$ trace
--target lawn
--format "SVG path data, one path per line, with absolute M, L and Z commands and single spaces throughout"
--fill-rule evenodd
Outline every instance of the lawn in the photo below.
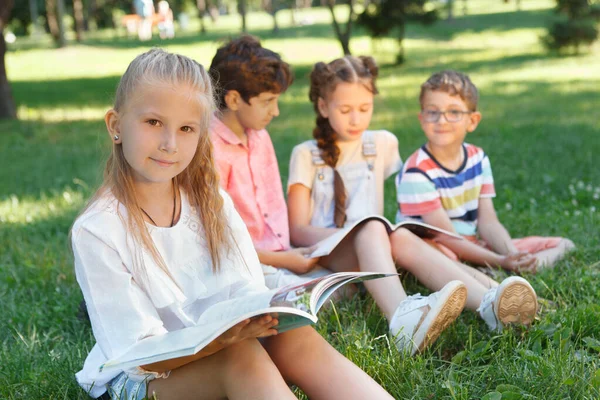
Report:
M 368 296 L 337 303 L 334 309 L 324 311 L 317 329 L 342 352 L 380 382 L 395 398 L 436 399 L 598 399 L 600 395 L 600 176 L 594 162 L 600 152 L 600 47 L 583 56 L 563 58 L 546 55 L 538 42 L 551 15 L 552 0 L 523 0 L 523 10 L 517 12 L 512 1 L 471 0 L 468 16 L 459 12 L 453 22 L 442 21 L 431 27 L 409 26 L 405 66 L 393 66 L 395 42 L 389 38 L 375 42 L 358 29 L 350 45 L 355 54 L 373 54 L 381 64 L 378 96 L 372 127 L 389 129 L 398 136 L 403 159 L 424 142 L 417 122 L 419 85 L 434 71 L 449 67 L 467 72 L 480 88 L 483 122 L 467 140 L 486 149 L 493 165 L 498 197 L 494 200 L 500 217 L 512 235 L 559 235 L 571 238 L 579 248 L 553 269 L 527 277 L 543 300 L 539 320 L 529 329 L 514 328 L 494 335 L 475 314 L 467 311 L 424 354 L 402 360 L 387 341 L 385 321 Z M 0 399 L 86 399 L 73 377 L 94 342 L 89 326 L 75 317 L 82 296 L 74 278 L 68 235 L 73 220 L 100 181 L 102 164 L 111 147 L 102 120 L 119 77 L 133 57 L 148 47 L 107 30 L 88 37 L 84 43 L 59 50 L 23 39 L 12 46 L 6 58 L 9 77 L 21 120 L 0 123 L 0 298 L 3 311 L 0 320 Z M 273 35 L 267 14 L 251 13 L 248 24 L 251 32 L 260 36 L 265 46 L 280 52 L 294 67 L 296 82 L 281 98 L 281 115 L 269 126 L 285 183 L 292 146 L 310 138 L 314 117 L 308 98 L 308 74 L 313 63 L 341 56 L 341 48 L 334 38 L 327 9 L 314 9 L 297 15 L 307 25 L 289 26 L 290 14 L 280 13 L 281 33 Z M 190 31 L 169 42 L 151 42 L 209 64 L 220 38 L 235 34 L 240 20 L 224 16 L 205 38 Z M 386 216 L 393 218 L 396 205 L 392 181 L 387 183 Z M 428 292 L 408 275 L 402 278 L 409 293 Z

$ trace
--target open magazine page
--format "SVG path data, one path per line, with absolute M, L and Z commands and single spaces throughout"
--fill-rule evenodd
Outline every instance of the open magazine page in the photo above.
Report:
M 451 238 L 461 240 L 465 239 L 459 235 L 437 227 L 430 225 L 420 221 L 412 220 L 405 220 L 395 225 L 394 230 L 401 227 L 406 229 L 410 231 L 414 234 L 424 239 L 435 239 L 443 236 L 447 238 Z
M 205 324 L 209 322 L 220 322 L 224 323 L 236 319 L 240 316 L 270 307 L 270 302 L 277 290 L 269 290 L 269 291 L 248 295 L 220 302 L 210 307 L 202 314 L 198 320 L 198 324 Z
M 349 273 L 353 275 L 340 280 L 332 281 L 330 285 L 324 285 L 316 296 L 313 296 L 315 301 L 312 307 L 313 313 L 316 314 L 326 302 L 333 293 L 342 286 L 346 284 L 366 281 L 367 280 L 396 276 L 399 274 L 360 272 Z
M 392 229 L 392 224 L 385 217 L 376 215 L 372 215 L 364 218 L 356 222 L 352 225 L 346 228 L 341 229 L 332 235 L 321 241 L 315 244 L 315 249 L 308 257 L 312 258 L 325 256 L 330 254 L 335 248 L 356 226 L 361 224 L 367 221 L 372 219 L 376 219 L 382 221 L 387 227 L 390 232 Z
M 371 220 L 377 220 L 382 222 L 390 233 L 400 228 L 404 228 L 410 231 L 416 235 L 424 239 L 435 239 L 441 237 L 463 240 L 461 236 L 456 234 L 416 220 L 406 220 L 394 225 L 384 217 L 379 215 L 371 215 L 365 217 L 346 228 L 341 229 L 332 235 L 314 245 L 315 249 L 308 257 L 315 258 L 329 255 L 342 241 L 345 237 L 359 225 Z
M 130 368 L 166 360 L 195 354 L 231 327 L 249 318 L 270 314 L 279 319 L 279 324 L 275 327 L 280 332 L 315 323 L 318 319 L 305 311 L 306 307 L 293 308 L 278 300 L 271 306 L 271 302 L 278 290 L 272 290 L 262 293 L 257 293 L 219 303 L 211 307 L 202 314 L 196 326 L 190 327 L 143 339 L 131 347 L 122 355 L 108 361 L 100 367 L 101 371 L 116 369 L 124 370 Z M 286 302 L 290 305 L 294 302 Z
M 148 364 L 169 359 L 190 355 L 195 353 L 212 341 L 218 334 L 219 330 L 223 325 L 220 323 L 210 323 L 212 324 L 201 325 L 170 332 L 163 335 L 152 336 L 144 339 L 137 343 L 120 356 L 109 360 L 100 367 L 101 372 L 115 369 L 124 370 L 142 365 Z
M 358 281 L 394 275 L 362 272 L 346 272 L 333 274 L 318 278 L 305 283 L 253 294 L 215 304 L 204 312 L 199 319 L 196 326 L 190 327 L 143 339 L 131 347 L 123 354 L 106 362 L 99 370 L 103 371 L 116 369 L 123 370 L 138 366 L 195 354 L 231 327 L 249 318 L 270 314 L 279 320 L 276 330 L 280 333 L 317 322 L 316 313 L 335 289 L 350 281 Z

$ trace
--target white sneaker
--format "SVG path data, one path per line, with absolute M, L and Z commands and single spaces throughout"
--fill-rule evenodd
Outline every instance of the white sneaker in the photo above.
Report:
M 417 351 L 421 351 L 435 341 L 443 330 L 444 330 L 459 316 L 465 305 L 467 296 L 467 289 L 462 282 L 456 280 L 448 283 L 439 291 L 427 296 L 422 296 L 418 294 L 410 296 L 399 304 L 390 323 L 389 333 L 400 352 L 414 355 Z
M 501 331 L 504 325 L 515 323 L 527 325 L 531 323 L 534 319 L 537 311 L 537 297 L 535 292 L 531 285 L 522 277 L 514 276 L 504 279 L 499 286 L 489 289 L 485 294 L 478 309 L 481 316 L 491 330 Z

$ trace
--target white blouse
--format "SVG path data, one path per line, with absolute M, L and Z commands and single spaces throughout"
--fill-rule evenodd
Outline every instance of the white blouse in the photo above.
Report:
M 384 181 L 402 168 L 402 162 L 399 154 L 397 138 L 391 133 L 384 130 L 378 131 L 365 131 L 361 140 L 336 143 L 340 149 L 340 154 L 336 167 L 342 178 L 348 195 L 346 213 L 347 218 L 345 226 L 349 226 L 366 216 L 374 214 L 383 215 L 384 211 Z M 319 156 L 320 152 L 315 140 L 310 140 L 296 146 L 293 150 L 290 162 L 288 185 L 288 190 L 291 185 L 299 183 L 311 189 L 311 200 L 310 209 L 312 226 L 335 228 L 334 216 L 335 202 L 333 178 L 334 173 L 332 168 L 323 164 Z
M 76 220 L 72 230 L 72 241 L 76 276 L 86 302 L 96 343 L 86 359 L 83 369 L 75 375 L 79 383 L 92 396 L 97 397 L 106 391 L 106 384 L 120 372 L 99 372 L 99 368 L 104 362 L 121 354 L 136 342 L 146 337 L 195 325 L 201 314 L 213 304 L 253 292 L 267 290 L 258 259 L 248 232 L 227 194 L 221 191 L 224 201 L 224 210 L 235 241 L 231 253 L 223 256 L 219 273 L 213 273 L 211 259 L 204 237 L 204 231 L 197 212 L 191 207 L 185 193 L 181 193 L 181 216 L 176 225 L 170 228 L 157 227 L 147 224 L 150 234 L 174 281 L 155 263 L 153 257 L 128 235 L 125 224 L 127 217 L 126 209 L 110 194 L 103 197 Z M 132 379 L 146 379 L 155 376 L 136 369 L 127 371 Z M 134 265 L 143 267 L 146 273 L 139 276 L 133 273 Z

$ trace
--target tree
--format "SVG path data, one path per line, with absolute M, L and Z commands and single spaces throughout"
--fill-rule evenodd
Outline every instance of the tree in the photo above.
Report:
M 84 23 L 83 4 L 82 0 L 73 0 L 73 12 L 75 23 L 76 42 L 81 42 L 83 38 Z
M 406 34 L 406 24 L 409 22 L 418 22 L 424 24 L 430 24 L 436 21 L 438 17 L 438 10 L 435 8 L 429 9 L 426 7 L 428 0 L 380 0 L 379 2 L 370 4 L 358 17 L 358 23 L 366 28 L 374 38 L 379 38 L 395 32 L 396 38 L 399 44 L 399 52 L 396 58 L 397 63 L 403 63 L 405 58 L 403 42 Z
M 50 32 L 55 42 L 58 47 L 65 47 L 66 43 L 64 31 L 63 16 L 64 18 L 64 0 L 46 0 L 46 8 L 47 20 Z
M 247 31 L 246 17 L 247 11 L 247 0 L 238 0 L 238 13 L 240 14 L 242 21 L 242 32 L 246 33 Z
M 197 0 L 196 3 L 198 10 L 200 22 L 200 31 L 202 34 L 206 33 L 206 29 L 204 19 L 204 17 L 207 13 L 211 19 L 213 23 L 217 20 L 218 11 L 211 0 Z
M 600 4 L 590 4 L 589 0 L 556 0 L 557 5 L 555 11 L 558 16 L 557 18 L 548 29 L 548 34 L 542 38 L 543 43 L 549 50 L 560 51 L 567 49 L 572 49 L 578 54 L 582 45 L 589 46 L 599 38 L 599 32 L 597 26 L 597 21 L 600 20 Z
M 41 33 L 41 28 L 39 27 L 38 18 L 38 5 L 36 0 L 29 0 L 30 19 L 31 19 L 32 26 L 32 30 L 31 34 L 33 35 L 37 35 Z
M 7 77 L 5 60 L 6 48 L 6 44 L 4 36 L 4 29 L 9 19 L 11 11 L 14 5 L 13 0 L 4 0 L 0 2 L 0 119 L 11 119 L 16 118 L 16 108 L 14 102 L 10 85 Z
M 351 35 L 352 26 L 354 19 L 355 15 L 354 10 L 354 0 L 344 0 L 342 4 L 348 4 L 349 11 L 345 29 L 343 31 L 341 24 L 337 21 L 334 10 L 335 0 L 326 0 L 327 5 L 331 13 L 332 17 L 332 22 L 336 36 L 342 47 L 343 51 L 345 55 L 350 55 L 351 53 L 349 46 Z

